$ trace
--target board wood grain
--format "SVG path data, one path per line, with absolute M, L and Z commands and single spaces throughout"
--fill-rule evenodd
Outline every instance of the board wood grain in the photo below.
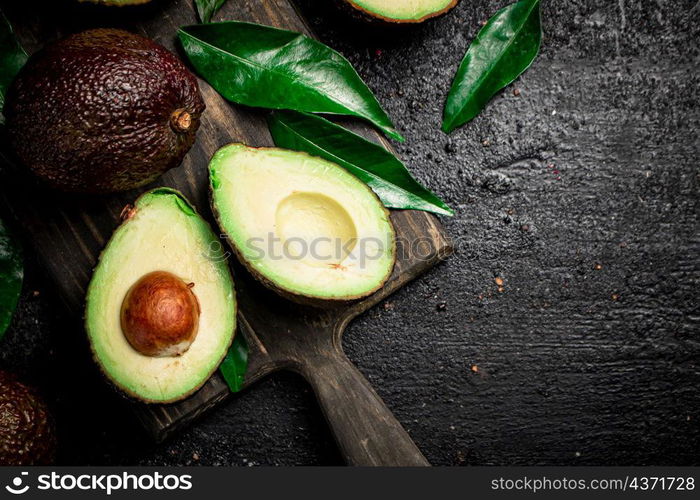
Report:
M 287 369 L 299 372 L 311 382 L 347 462 L 362 465 L 424 465 L 428 463 L 368 383 L 342 353 L 341 334 L 351 320 L 452 253 L 451 245 L 436 217 L 420 211 L 393 211 L 391 217 L 398 236 L 398 261 L 389 282 L 379 292 L 360 302 L 325 310 L 289 303 L 261 286 L 233 261 L 239 305 L 239 333 L 245 336 L 251 351 L 245 385 L 249 386 L 274 370 Z M 272 145 L 263 111 L 232 105 L 221 98 L 208 84 L 199 81 L 207 106 L 196 143 L 181 165 L 144 189 L 100 197 L 69 196 L 46 191 L 6 154 L 2 169 L 2 200 L 18 222 L 43 267 L 54 282 L 71 316 L 82 316 L 85 292 L 100 252 L 119 223 L 121 211 L 143 191 L 160 184 L 183 191 L 207 220 L 212 220 L 207 197 L 207 163 L 212 154 L 225 143 L 240 142 L 255 146 Z M 48 1 L 42 10 L 15 4 L 2 7 L 29 53 L 36 51 L 45 43 L 71 32 L 94 27 L 114 26 L 141 33 L 177 52 L 176 28 L 196 22 L 194 11 L 189 0 L 160 1 L 146 8 L 109 10 Z M 138 417 L 153 438 L 161 441 L 231 395 L 221 376 L 216 374 L 197 392 L 185 400 L 169 405 L 132 404 Z M 312 34 L 289 0 L 236 1 L 227 3 L 216 18 L 256 22 Z M 385 140 L 368 127 L 355 122 L 345 124 L 370 139 L 389 147 Z

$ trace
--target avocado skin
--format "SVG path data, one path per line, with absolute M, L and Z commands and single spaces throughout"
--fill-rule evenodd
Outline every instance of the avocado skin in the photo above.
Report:
M 149 183 L 166 171 L 179 165 L 194 142 L 205 105 L 200 93 L 196 78 L 171 52 L 149 39 L 124 31 L 112 29 L 95 29 L 73 35 L 45 48 L 30 58 L 9 89 L 4 112 L 12 146 L 19 159 L 50 187 L 69 192 L 99 193 L 128 190 Z M 171 124 L 171 115 L 182 108 L 190 114 L 191 123 L 187 131 L 176 131 Z
M 18 381 L 14 375 L 4 371 L 0 371 L 0 466 L 51 465 L 55 457 L 56 441 L 54 424 L 46 405 L 35 390 Z

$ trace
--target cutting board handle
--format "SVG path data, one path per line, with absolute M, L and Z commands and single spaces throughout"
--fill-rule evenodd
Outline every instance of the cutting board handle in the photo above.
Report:
M 306 359 L 301 371 L 313 388 L 342 453 L 347 463 L 354 466 L 429 466 L 429 463 L 404 429 L 364 377 L 340 349 L 332 349 L 329 353 L 317 354 Z

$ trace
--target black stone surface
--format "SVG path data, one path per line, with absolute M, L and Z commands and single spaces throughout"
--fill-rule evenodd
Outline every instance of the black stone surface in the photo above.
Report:
M 455 256 L 354 323 L 346 334 L 346 349 L 433 464 L 676 465 L 700 463 L 700 325 L 699 140 L 698 76 L 700 4 L 695 1 L 605 0 L 578 2 L 555 0 L 543 2 L 544 43 L 540 56 L 526 74 L 494 99 L 479 117 L 448 137 L 439 131 L 442 103 L 458 63 L 481 23 L 507 2 L 467 0 L 445 17 L 412 29 L 374 29 L 351 23 L 326 2 L 301 1 L 300 7 L 325 42 L 347 55 L 408 138 L 397 150 L 417 177 L 456 208 L 457 216 L 442 220 L 459 245 Z M 339 464 L 341 460 L 308 386 L 296 375 L 278 374 L 239 396 L 171 441 L 156 446 L 148 443 L 126 408 L 104 389 L 79 341 L 80 325 L 62 316 L 58 303 L 30 255 L 24 295 L 12 328 L 0 345 L 0 367 L 16 370 L 45 390 L 58 418 L 62 464 Z

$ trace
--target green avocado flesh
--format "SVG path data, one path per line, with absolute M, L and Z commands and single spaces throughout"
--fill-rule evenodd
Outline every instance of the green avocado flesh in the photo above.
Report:
M 433 17 L 447 11 L 456 5 L 457 0 L 345 0 L 356 8 L 371 16 L 381 18 L 389 21 L 400 22 L 418 22 L 428 18 Z
M 238 256 L 257 278 L 286 297 L 300 300 L 352 300 L 369 294 L 379 289 L 391 273 L 395 260 L 394 232 L 387 211 L 373 192 L 362 182 L 338 165 L 303 153 L 273 148 L 253 148 L 240 144 L 232 144 L 220 149 L 213 157 L 209 166 L 212 191 L 212 206 L 221 227 Z
M 217 368 L 232 342 L 236 324 L 236 305 L 233 282 L 221 244 L 208 225 L 180 193 L 166 188 L 159 188 L 142 195 L 127 213 L 127 219 L 115 232 L 101 256 L 88 289 L 86 304 L 86 329 L 96 360 L 109 379 L 127 394 L 147 402 L 171 402 L 185 397 L 201 386 Z M 189 284 L 199 304 L 198 332 L 190 347 L 179 356 L 152 357 L 140 353 L 127 341 L 120 322 L 122 304 L 128 291 L 141 277 L 156 271 L 170 272 Z

